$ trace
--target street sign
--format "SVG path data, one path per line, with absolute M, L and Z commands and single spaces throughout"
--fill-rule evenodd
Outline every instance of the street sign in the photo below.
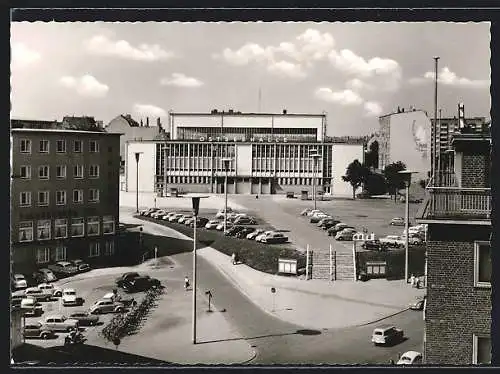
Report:
M 271 289 L 271 293 L 276 293 L 276 290 L 273 286 Z

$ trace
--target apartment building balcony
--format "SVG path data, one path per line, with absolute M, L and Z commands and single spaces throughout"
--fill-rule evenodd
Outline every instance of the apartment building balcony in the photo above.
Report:
M 454 173 L 440 173 L 437 178 L 432 178 L 426 188 L 426 198 L 417 215 L 417 220 L 424 222 L 427 221 L 439 220 L 454 221 L 477 223 L 483 222 L 486 224 L 491 224 L 491 188 L 482 187 L 474 188 L 461 187 L 458 182 Z

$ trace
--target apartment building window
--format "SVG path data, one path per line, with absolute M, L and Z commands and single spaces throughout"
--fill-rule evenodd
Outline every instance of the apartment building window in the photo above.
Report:
M 56 205 L 66 205 L 67 197 L 66 191 L 64 190 L 59 190 L 61 191 L 56 191 Z
M 89 245 L 89 257 L 98 257 L 100 254 L 100 243 L 98 242 L 91 242 Z
M 473 352 L 472 363 L 476 365 L 487 364 L 491 364 L 491 337 L 486 335 L 477 335 L 473 334 Z
M 478 241 L 474 243 L 474 263 L 475 267 L 474 274 L 474 287 L 491 287 L 491 275 L 492 269 L 490 251 L 490 243 L 487 241 Z
M 104 216 L 103 219 L 103 234 L 114 234 L 115 232 L 115 224 L 114 217 L 112 216 Z
M 50 248 L 38 248 L 37 251 L 37 263 L 41 264 L 42 263 L 46 263 L 50 262 Z
M 83 165 L 75 165 L 74 168 L 74 178 L 77 179 L 82 179 L 83 177 L 84 169 Z
M 20 152 L 23 153 L 31 153 L 31 140 L 27 139 L 21 139 L 20 142 Z
M 88 217 L 87 222 L 87 233 L 89 236 L 94 235 L 99 235 L 99 226 L 100 222 L 99 217 Z
M 66 153 L 66 141 L 64 140 L 57 140 L 56 143 L 56 153 Z
M 22 165 L 24 166 L 20 166 L 20 178 L 23 179 L 31 179 L 31 166 L 27 165 Z
M 65 179 L 67 174 L 67 169 L 66 165 L 57 165 L 56 168 L 56 178 L 59 179 Z
M 83 146 L 82 145 L 82 141 L 76 140 L 75 140 L 73 144 L 73 149 L 75 153 L 81 153 L 82 151 Z
M 55 260 L 57 261 L 61 261 L 66 260 L 66 247 L 64 246 L 57 246 L 55 249 Z
M 89 144 L 89 149 L 90 153 L 98 153 L 99 151 L 99 143 L 96 141 L 90 141 Z
M 115 251 L 115 245 L 114 241 L 106 241 L 105 244 L 105 251 L 104 253 L 106 256 L 110 256 L 114 255 Z
M 49 153 L 49 141 L 47 140 L 40 140 L 39 143 L 39 152 L 42 153 Z
M 31 206 L 31 192 L 21 192 L 20 195 L 20 206 L 23 207 L 27 207 Z
M 71 236 L 74 237 L 80 237 L 84 236 L 84 218 L 72 218 L 71 223 Z
M 47 165 L 41 165 L 43 166 L 39 166 L 39 179 L 44 180 L 48 180 L 49 178 L 49 166 Z
M 37 223 L 37 239 L 40 240 L 50 240 L 51 236 L 51 221 L 49 220 L 38 220 Z
M 33 222 L 31 221 L 21 221 L 23 222 L 19 222 L 19 241 L 22 242 L 28 242 L 33 241 Z
M 68 234 L 67 225 L 67 219 L 55 219 L 55 238 L 67 238 Z
M 89 189 L 89 201 L 92 202 L 99 202 L 100 197 L 99 190 L 100 189 Z
M 99 165 L 90 165 L 89 170 L 89 177 L 94 178 L 98 178 L 99 176 Z
M 48 206 L 49 204 L 49 191 L 38 191 L 38 206 Z
M 83 201 L 83 190 L 79 189 L 77 190 L 73 190 L 73 202 L 76 203 L 82 203 Z

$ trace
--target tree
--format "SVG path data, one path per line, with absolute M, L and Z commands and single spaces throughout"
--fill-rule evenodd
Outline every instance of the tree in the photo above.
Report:
M 387 183 L 385 178 L 382 174 L 374 173 L 370 172 L 366 179 L 366 181 L 364 185 L 364 189 L 370 196 L 383 195 L 387 193 Z
M 358 159 L 356 159 L 349 164 L 346 170 L 346 175 L 342 176 L 342 180 L 350 183 L 353 189 L 353 199 L 357 198 L 356 197 L 356 191 L 362 184 L 366 182 L 369 172 L 368 168 L 364 166 L 360 163 Z
M 372 167 L 374 168 L 378 168 L 379 156 L 379 145 L 378 141 L 375 140 L 370 144 L 369 151 L 366 152 L 365 157 L 365 164 L 368 168 Z
M 389 192 L 396 200 L 399 190 L 405 188 L 405 185 L 403 177 L 399 172 L 405 170 L 406 170 L 406 166 L 402 161 L 397 161 L 397 162 L 389 164 L 384 169 L 383 173 L 386 179 Z

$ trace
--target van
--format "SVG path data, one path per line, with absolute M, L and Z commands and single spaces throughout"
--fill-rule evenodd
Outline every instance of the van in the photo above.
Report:
M 403 330 L 399 329 L 392 325 L 383 325 L 378 327 L 373 330 L 372 337 L 371 341 L 376 345 L 383 344 L 391 344 L 398 341 L 402 340 L 404 335 Z

